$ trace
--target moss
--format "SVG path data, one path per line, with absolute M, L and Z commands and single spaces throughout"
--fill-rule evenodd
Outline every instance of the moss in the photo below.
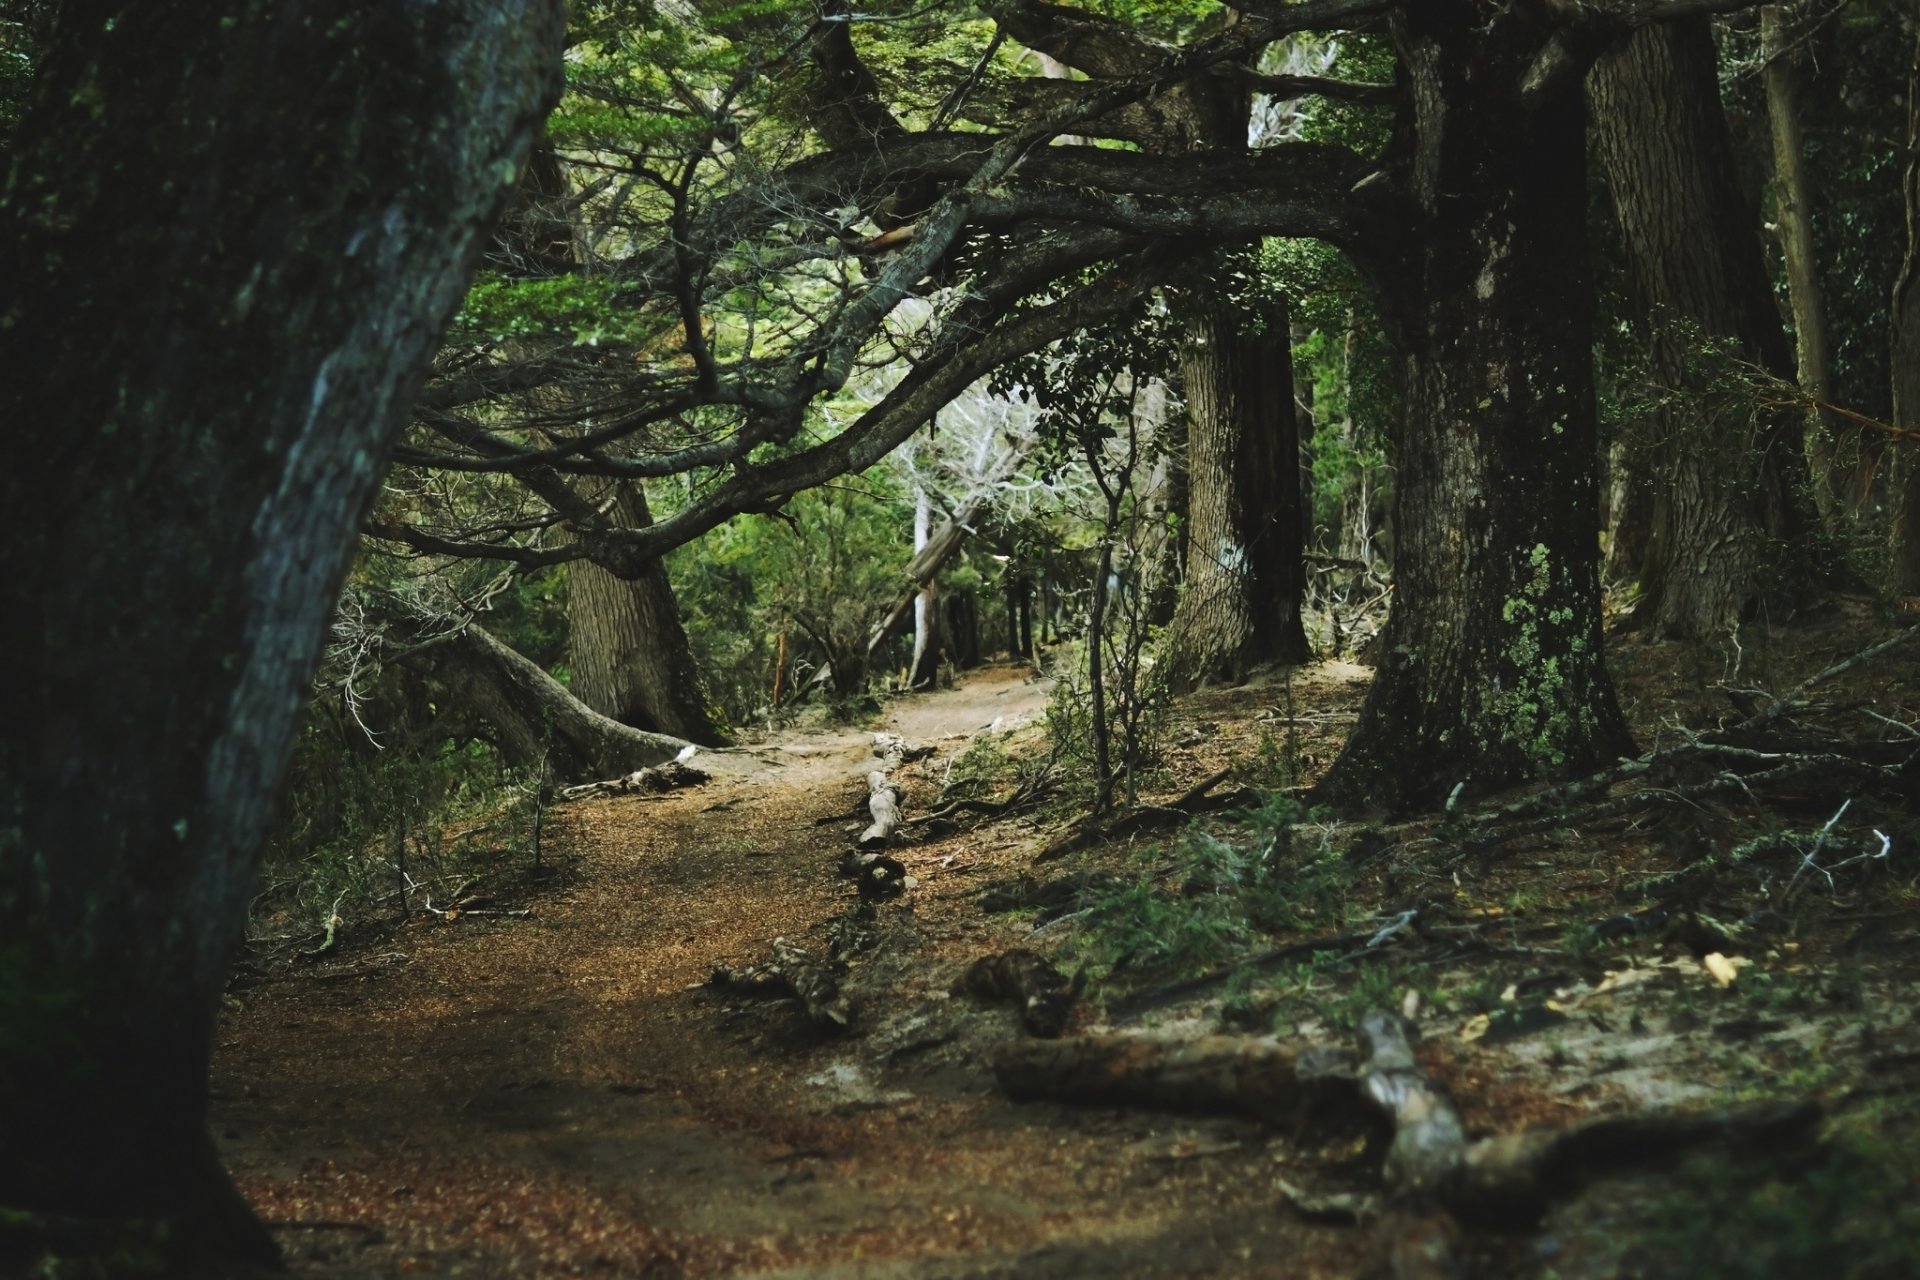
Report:
M 1588 648 L 1584 637 L 1566 635 L 1575 622 L 1575 610 L 1563 602 L 1572 596 L 1571 574 L 1557 563 L 1549 548 L 1542 542 L 1528 551 L 1517 592 L 1502 603 L 1501 620 L 1508 631 L 1499 651 L 1509 681 L 1489 700 L 1486 710 L 1492 742 L 1515 747 L 1541 773 L 1566 765 L 1569 745 L 1589 740 L 1597 728 L 1595 716 L 1580 693 L 1587 680 Z

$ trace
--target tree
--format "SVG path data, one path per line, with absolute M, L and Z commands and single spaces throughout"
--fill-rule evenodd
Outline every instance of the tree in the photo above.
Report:
M 187 1251 L 272 1257 L 274 1248 L 222 1171 L 203 1119 L 213 1018 L 302 701 L 352 546 L 351 531 L 381 478 L 388 446 L 556 89 L 562 8 L 549 0 L 402 0 L 372 7 L 333 0 L 239 0 L 203 7 L 75 0 L 62 6 L 0 197 L 0 361 L 9 371 L 0 402 L 16 454 L 0 478 L 14 566 L 0 590 L 0 644 L 13 660 L 0 737 L 0 1203 L 66 1213 L 163 1217 Z
M 1158 30 L 1036 0 L 991 5 L 992 30 L 922 8 L 870 25 L 845 9 L 765 7 L 697 36 L 728 71 L 697 91 L 681 80 L 658 84 L 645 145 L 598 145 L 582 131 L 573 157 L 610 169 L 604 207 L 624 220 L 600 241 L 619 253 L 583 343 L 545 358 L 598 379 L 591 413 L 435 412 L 400 453 L 407 463 L 457 473 L 683 476 L 686 500 L 645 528 L 548 539 L 444 538 L 398 529 L 417 548 L 485 554 L 528 569 L 589 557 L 621 573 L 747 512 L 775 510 L 801 490 L 872 465 L 982 375 L 1121 312 L 1226 246 L 1269 237 L 1315 237 L 1346 251 L 1378 290 L 1404 373 L 1407 417 L 1396 444 L 1396 610 L 1378 680 L 1328 794 L 1396 806 L 1435 802 L 1465 779 L 1484 786 L 1599 764 L 1627 743 L 1599 652 L 1589 258 L 1585 244 L 1582 80 L 1594 56 L 1639 25 L 1743 7 L 1752 0 L 1621 0 L 1573 5 L 1463 0 L 1261 0 L 1212 31 Z M 1274 95 L 1313 96 L 1392 109 L 1393 143 L 1372 154 L 1340 143 L 1288 141 L 1253 150 L 1065 146 L 1065 138 L 1177 134 L 1187 106 L 1221 77 Z M 1257 73 L 1259 51 L 1298 31 L 1385 32 L 1399 64 L 1393 84 Z M 1088 82 L 1023 75 L 1001 51 L 1015 40 L 1090 57 L 1110 42 L 1144 54 L 1138 71 Z M 530 387 L 543 371 L 481 347 L 444 366 L 448 379 Z M 826 413 L 859 371 L 898 359 L 907 370 L 877 403 Z M 875 48 L 919 40 L 922 75 L 880 77 L 866 63 Z M 648 81 L 623 62 L 621 83 L 579 90 L 603 105 L 630 100 Z M 896 317 L 909 297 L 932 314 L 907 328 Z M 658 39 L 694 39 L 657 14 Z M 591 69 L 600 55 L 581 44 L 574 61 Z
M 1625 540 L 1644 549 L 1636 571 L 1641 592 L 1640 621 L 1661 637 L 1701 638 L 1726 634 L 1761 597 L 1793 584 L 1782 572 L 1786 545 L 1801 531 L 1793 490 L 1806 473 L 1798 453 L 1799 415 L 1710 405 L 1703 395 L 1703 340 L 1728 342 L 1736 354 L 1778 376 L 1791 376 L 1793 361 L 1774 305 L 1755 212 L 1740 192 L 1718 88 L 1713 40 L 1705 17 L 1639 30 L 1618 50 L 1600 59 L 1589 78 L 1595 139 L 1624 235 L 1631 278 L 1649 313 L 1646 337 L 1652 376 L 1668 395 L 1651 410 L 1628 461 L 1633 481 L 1647 489 L 1647 535 L 1630 530 Z
M 1283 298 L 1268 303 L 1269 316 L 1252 315 L 1225 300 L 1245 255 L 1223 255 L 1203 284 L 1173 292 L 1170 302 L 1188 321 L 1179 361 L 1188 410 L 1184 466 L 1184 584 L 1170 625 L 1167 667 L 1178 686 L 1213 679 L 1237 680 L 1262 664 L 1306 661 L 1310 655 L 1301 620 L 1304 587 L 1299 434 L 1294 414 L 1290 338 Z M 1125 140 L 1168 156 L 1206 150 L 1239 153 L 1247 149 L 1253 96 L 1262 86 L 1285 90 L 1286 82 L 1245 74 L 1194 78 L 1143 107 L 1083 126 L 1092 134 Z M 1095 79 L 1119 80 L 1153 74 L 1169 55 L 1164 43 L 1119 24 L 1049 4 L 1010 6 L 1002 20 L 1015 37 Z M 1385 86 L 1340 85 L 1349 97 L 1383 101 Z
M 1190 303 L 1181 360 L 1188 407 L 1188 503 L 1186 577 L 1169 631 L 1170 648 L 1165 660 L 1181 685 L 1208 680 L 1237 681 L 1264 664 L 1305 662 L 1312 657 L 1303 628 L 1304 550 L 1298 421 L 1294 409 L 1291 342 L 1283 300 L 1258 318 L 1216 297 Z
M 1597 564 L 1596 432 L 1591 359 L 1592 280 L 1586 242 L 1582 33 L 1527 9 L 1451 1 L 1395 9 L 1390 29 L 1414 107 L 1403 119 L 1403 180 L 1412 206 L 1401 261 L 1377 254 L 1367 266 L 1379 285 L 1401 353 L 1407 416 L 1395 445 L 1395 599 L 1376 676 L 1354 734 L 1322 785 L 1329 798 L 1399 807 L 1437 803 L 1465 783 L 1482 789 L 1522 778 L 1591 768 L 1630 745 L 1601 656 Z
M 709 715 L 698 673 L 665 566 L 654 560 L 634 579 L 618 578 L 588 559 L 569 565 L 567 602 L 573 677 L 572 692 L 591 709 L 635 728 L 669 735 L 711 746 L 726 744 L 726 737 Z M 634 481 L 603 481 L 609 492 L 596 507 L 605 510 L 618 528 L 643 528 L 652 521 L 643 489 Z
M 1908 158 L 1901 177 L 1901 193 L 1906 215 L 1906 251 L 1893 291 L 1891 332 L 1893 417 L 1895 425 L 1910 429 L 1920 428 L 1920 33 L 1917 29 L 1907 87 L 1908 119 Z M 1907 595 L 1920 594 L 1920 470 L 1909 448 L 1895 451 L 1895 469 L 1889 485 L 1891 493 L 1890 549 L 1895 590 Z

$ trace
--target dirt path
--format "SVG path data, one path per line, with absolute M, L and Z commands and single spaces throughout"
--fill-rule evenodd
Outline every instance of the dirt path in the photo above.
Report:
M 862 969 L 858 1035 L 823 1037 L 794 1006 L 727 1001 L 705 984 L 715 965 L 762 959 L 776 936 L 818 947 L 856 899 L 835 868 L 851 824 L 815 825 L 864 796 L 870 733 L 796 735 L 743 752 L 705 756 L 713 782 L 668 796 L 593 799 L 561 810 L 565 839 L 579 858 L 566 886 L 525 919 L 418 920 L 389 943 L 247 992 L 224 1023 L 214 1077 L 215 1124 L 243 1188 L 275 1228 L 297 1276 L 638 1274 L 791 1277 L 1351 1276 L 1360 1270 L 1355 1233 L 1308 1226 L 1276 1210 L 1272 1182 L 1285 1153 L 1249 1124 L 1008 1104 L 993 1088 L 981 1054 L 1014 1033 L 1010 1012 L 977 1009 L 945 992 L 968 959 L 1019 940 L 1023 928 L 979 913 L 978 890 L 991 874 L 1027 861 L 1019 831 L 957 837 L 912 853 L 921 888 L 880 911 Z M 944 767 L 979 733 L 1004 731 L 1041 711 L 1045 690 L 1005 667 L 978 674 L 960 689 L 897 703 L 884 726 L 940 751 L 906 775 L 910 805 L 929 800 Z

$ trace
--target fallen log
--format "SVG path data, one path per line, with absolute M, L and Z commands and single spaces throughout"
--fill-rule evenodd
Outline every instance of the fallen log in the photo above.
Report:
M 558 791 L 558 798 L 564 802 L 603 794 L 661 793 L 709 782 L 710 775 L 683 762 L 692 756 L 692 748 L 682 751 L 680 758 L 655 767 L 643 768 L 618 778 L 566 787 Z
M 1248 1114 L 1289 1128 L 1337 1114 L 1359 1125 L 1366 1121 L 1349 1055 L 1321 1050 L 1300 1051 L 1269 1037 L 1209 1036 L 1192 1039 L 1106 1034 L 1055 1040 L 1027 1040 L 1005 1046 L 996 1057 L 993 1070 L 1003 1090 L 1014 1099 L 1044 1099 L 1086 1105 L 1137 1105 L 1168 1110 Z
M 754 998 L 799 998 L 811 1020 L 825 1026 L 844 1029 L 852 1023 L 852 1013 L 845 994 L 841 991 L 839 969 L 832 962 L 816 959 L 804 948 L 783 938 L 775 938 L 770 945 L 772 959 L 764 964 L 733 967 L 715 966 L 709 984 L 719 990 Z
M 899 806 L 903 796 L 901 791 L 891 783 L 886 772 L 877 769 L 868 774 L 869 791 L 868 806 L 873 822 L 858 836 L 857 844 L 863 850 L 883 850 L 891 844 L 896 830 L 902 821 Z
M 1209 1036 L 1189 1039 L 1117 1034 L 1015 1042 L 997 1053 L 993 1071 L 1008 1096 L 1085 1105 L 1238 1113 L 1283 1126 L 1390 1131 L 1378 1195 L 1324 1195 L 1280 1183 L 1289 1200 L 1311 1217 L 1373 1223 L 1389 1273 L 1397 1280 L 1460 1276 L 1463 1227 L 1524 1228 L 1535 1225 L 1546 1208 L 1604 1175 L 1660 1166 L 1687 1152 L 1716 1143 L 1756 1158 L 1789 1158 L 1815 1136 L 1822 1112 L 1816 1103 L 1792 1102 L 1596 1119 L 1566 1128 L 1471 1138 L 1448 1091 L 1421 1067 L 1415 1049 L 1418 1031 L 1407 1018 L 1374 1008 L 1359 1020 L 1365 1060 L 1338 1049 L 1299 1049 L 1269 1037 Z
M 1033 1036 L 1049 1040 L 1062 1035 L 1085 984 L 1084 970 L 1070 980 L 1040 954 L 1025 948 L 1014 948 L 976 960 L 953 987 L 953 993 L 986 1000 L 1011 1003 L 1019 1010 L 1023 1027 Z

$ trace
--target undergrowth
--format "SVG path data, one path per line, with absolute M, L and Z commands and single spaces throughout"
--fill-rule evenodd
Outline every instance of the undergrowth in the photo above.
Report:
M 1353 886 L 1349 865 L 1330 841 L 1334 828 L 1286 796 L 1274 796 L 1257 809 L 1242 811 L 1217 830 L 1196 822 L 1168 849 L 1155 847 L 1137 855 L 1138 871 L 1124 886 L 1092 902 L 1072 946 L 1075 960 L 1099 979 L 1123 974 L 1179 974 L 1217 966 L 1245 954 L 1268 936 L 1341 926 L 1349 914 Z

